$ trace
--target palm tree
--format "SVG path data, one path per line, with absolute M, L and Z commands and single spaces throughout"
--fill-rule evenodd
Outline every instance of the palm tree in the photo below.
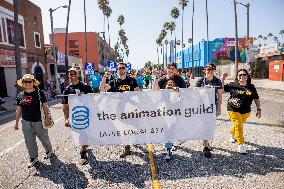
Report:
M 266 45 L 266 43 L 267 37 L 265 36 L 263 37 L 264 45 Z
M 270 38 L 273 37 L 273 34 L 271 33 L 270 33 L 267 35 L 268 39 L 272 39 Z
M 162 41 L 160 37 L 157 39 L 156 38 L 157 50 L 157 62 L 159 65 L 159 46 L 161 45 Z
M 120 28 L 121 30 L 122 25 L 125 23 L 125 19 L 123 15 L 120 15 L 117 20 L 118 24 L 119 22 Z
M 262 35 L 258 35 L 258 39 L 263 39 L 263 36 Z M 260 42 L 260 41 L 259 40 L 259 42 Z
M 174 20 L 175 20 L 179 17 L 180 13 L 178 8 L 176 7 L 174 7 L 171 11 L 171 15 Z M 174 59 L 176 63 L 176 44 L 177 46 L 176 41 L 176 32 L 175 34 L 174 46 L 175 50 L 175 57 L 174 55 L 175 59 Z
M 182 45 L 182 68 L 184 68 L 184 55 L 183 51 L 184 45 L 184 36 L 183 27 L 184 21 L 183 23 L 184 18 L 183 20 L 184 16 L 184 9 L 187 5 L 188 7 L 188 0 L 179 0 L 179 5 L 181 6 L 182 10 L 182 43 L 181 41 Z
M 164 28 L 167 30 L 170 30 L 171 34 L 171 40 L 172 38 L 172 33 L 175 29 L 176 26 L 174 22 L 167 22 L 164 24 Z M 172 61 L 171 57 L 172 55 L 172 41 L 170 44 L 170 61 Z
M 110 29 L 109 22 L 109 18 L 112 12 L 112 9 L 108 6 L 106 6 L 104 10 L 103 8 L 103 12 L 104 14 L 107 18 L 108 26 L 107 25 L 108 29 L 108 34 L 109 40 L 108 55 L 108 60 L 110 57 L 110 46 L 111 48 L 110 39 Z
M 193 42 L 192 38 L 189 38 L 188 41 L 189 45 L 190 44 Z M 193 44 L 192 43 L 192 45 L 193 45 Z

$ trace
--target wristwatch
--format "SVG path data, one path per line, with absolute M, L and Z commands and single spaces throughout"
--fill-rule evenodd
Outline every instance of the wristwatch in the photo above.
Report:
M 259 109 L 258 107 L 257 111 L 261 111 L 260 107 Z

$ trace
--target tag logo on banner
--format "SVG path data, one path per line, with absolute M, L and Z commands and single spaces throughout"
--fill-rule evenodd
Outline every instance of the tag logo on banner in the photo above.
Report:
M 89 120 L 89 109 L 87 107 L 83 106 L 75 106 L 72 110 L 72 126 L 75 130 L 76 129 L 82 130 L 88 128 L 89 126 L 90 121 Z

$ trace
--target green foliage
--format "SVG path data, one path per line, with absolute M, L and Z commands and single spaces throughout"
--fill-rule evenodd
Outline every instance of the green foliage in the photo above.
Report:
M 174 7 L 171 11 L 171 13 L 170 13 L 172 17 L 172 18 L 177 19 L 179 17 L 180 13 L 178 8 L 176 7 Z

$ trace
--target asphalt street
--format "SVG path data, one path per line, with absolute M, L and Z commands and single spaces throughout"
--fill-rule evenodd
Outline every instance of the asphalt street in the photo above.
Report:
M 91 146 L 89 152 L 90 162 L 87 166 L 80 165 L 79 148 L 74 145 L 68 128 L 65 128 L 61 104 L 51 105 L 51 111 L 56 125 L 48 131 L 56 155 L 48 161 L 43 159 L 45 152 L 39 141 L 39 150 L 40 166 L 36 169 L 28 169 L 28 157 L 21 129 L 16 132 L 13 128 L 15 120 L 0 125 L 0 188 L 118 188 L 224 188 L 284 188 L 284 91 L 274 91 L 263 89 L 258 89 L 261 99 L 262 119 L 255 118 L 255 108 L 253 108 L 251 116 L 245 125 L 245 138 L 248 155 L 240 155 L 237 151 L 237 145 L 228 142 L 229 131 L 231 124 L 226 113 L 226 100 L 229 94 L 224 94 L 222 114 L 217 120 L 217 125 L 214 138 L 210 143 L 214 147 L 212 159 L 206 159 L 202 153 L 202 141 L 188 141 L 176 146 L 172 161 L 168 162 L 164 161 L 165 151 L 163 145 L 141 145 L 132 147 L 133 153 L 124 159 L 118 157 L 123 150 L 123 146 L 111 146 L 105 147 Z

